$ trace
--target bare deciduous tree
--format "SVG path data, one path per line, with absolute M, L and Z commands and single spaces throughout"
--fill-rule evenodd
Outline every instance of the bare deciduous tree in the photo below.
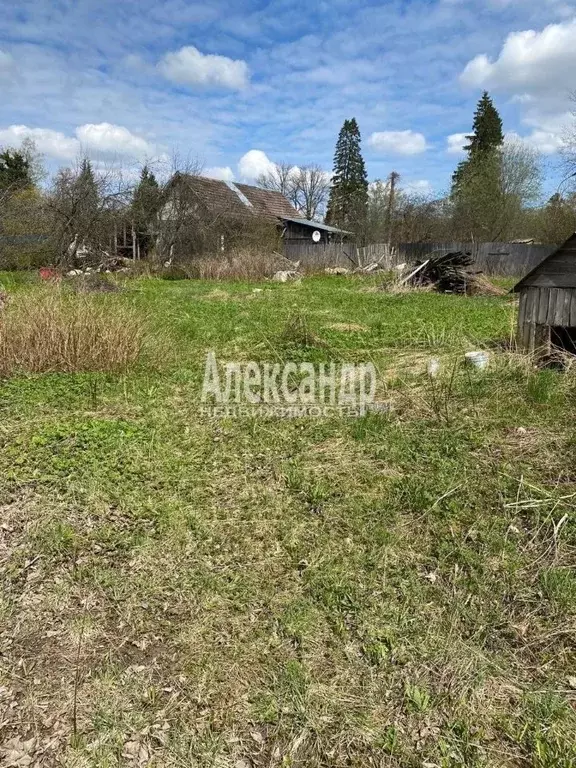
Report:
M 116 168 L 108 168 L 94 171 L 88 158 L 82 158 L 74 169 L 66 168 L 58 172 L 46 197 L 46 204 L 52 221 L 51 234 L 57 254 L 57 260 L 62 266 L 69 267 L 74 265 L 79 249 L 84 250 L 98 257 L 110 248 L 112 234 L 114 230 L 114 221 L 122 216 L 129 203 L 131 194 L 131 186 L 125 182 L 120 170 Z
M 315 164 L 299 167 L 283 162 L 274 165 L 272 169 L 257 178 L 256 184 L 263 189 L 279 192 L 285 196 L 294 207 L 298 209 L 305 218 L 311 220 L 323 217 L 330 190 L 331 182 L 330 175 L 319 166 Z
M 293 198 L 295 205 L 303 216 L 309 220 L 319 219 L 323 217 L 330 190 L 330 175 L 317 165 L 309 165 L 298 169 L 293 174 Z
M 442 201 L 408 189 L 396 188 L 392 205 L 390 204 L 391 186 L 390 177 L 385 181 L 379 180 L 370 185 L 365 237 L 368 241 L 380 243 L 421 242 L 446 239 L 446 231 L 449 226 L 449 215 Z
M 298 170 L 294 165 L 284 162 L 274 164 L 272 168 L 267 172 L 260 175 L 256 180 L 256 184 L 263 189 L 279 192 L 285 196 L 292 204 L 296 204 L 295 189 L 295 180 Z
M 202 236 L 197 221 L 196 212 L 200 202 L 196 197 L 193 186 L 188 183 L 189 179 L 200 175 L 202 167 L 198 160 L 190 157 L 182 158 L 179 154 L 174 154 L 169 167 L 165 166 L 160 171 L 161 183 L 159 189 L 159 196 L 161 203 L 155 227 L 156 231 L 156 242 L 154 250 L 156 258 L 164 262 L 169 261 L 173 258 L 176 246 L 180 242 L 186 241 L 190 242 Z

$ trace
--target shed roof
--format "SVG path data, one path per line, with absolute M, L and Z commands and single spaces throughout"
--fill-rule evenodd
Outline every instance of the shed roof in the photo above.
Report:
M 333 227 L 316 221 L 306 219 L 302 217 L 295 218 L 291 218 L 287 216 L 282 216 L 283 220 L 302 225 L 312 227 L 316 229 L 332 233 L 348 234 L 352 234 L 351 232 Z
M 515 285 L 512 291 L 517 292 L 524 288 L 530 287 L 553 288 L 576 288 L 576 233 L 573 233 L 560 247 L 547 257 Z

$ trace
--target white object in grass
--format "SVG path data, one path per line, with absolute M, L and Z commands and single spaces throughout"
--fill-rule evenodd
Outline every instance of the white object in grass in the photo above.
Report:
M 473 351 L 465 354 L 465 359 L 468 364 L 472 365 L 479 370 L 485 370 L 489 363 L 489 354 L 484 351 Z

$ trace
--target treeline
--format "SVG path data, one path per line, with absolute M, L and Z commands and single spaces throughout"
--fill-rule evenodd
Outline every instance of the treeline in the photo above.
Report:
M 542 179 L 541 159 L 538 153 L 519 139 L 506 141 L 501 118 L 488 93 L 484 91 L 475 111 L 472 130 L 463 149 L 466 155 L 454 171 L 450 190 L 443 199 L 429 199 L 424 196 L 402 191 L 395 198 L 392 205 L 390 199 L 392 178 L 385 183 L 378 182 L 371 190 L 366 210 L 366 236 L 370 241 L 384 236 L 393 241 L 415 242 L 428 241 L 465 241 L 488 242 L 530 239 L 545 243 L 561 242 L 576 229 L 576 200 L 573 194 L 563 198 L 559 193 L 553 195 L 546 204 L 540 206 Z M 388 222 L 387 231 L 382 231 L 382 222 Z
M 182 162 L 177 156 L 157 173 L 145 164 L 136 179 L 114 166 L 95 169 L 90 159 L 81 157 L 75 166 L 60 169 L 47 185 L 41 159 L 32 141 L 27 141 L 18 149 L 6 149 L 0 153 L 0 268 L 7 269 L 52 265 L 62 268 L 70 268 L 117 257 L 148 259 L 164 264 L 176 258 L 189 258 L 200 254 L 221 252 L 225 242 L 227 250 L 258 245 L 277 248 L 278 231 L 273 222 L 246 217 L 241 220 L 227 219 L 205 205 L 192 181 L 202 170 L 196 162 Z
M 450 189 L 440 198 L 404 187 L 399 174 L 392 170 L 387 179 L 369 182 L 361 149 L 361 133 L 356 119 L 345 120 L 337 140 L 331 181 L 325 188 L 315 210 L 318 216 L 325 212 L 327 223 L 354 232 L 360 244 L 378 243 L 464 241 L 488 242 L 530 239 L 545 243 L 561 242 L 576 229 L 576 195 L 555 193 L 545 204 L 541 205 L 542 169 L 539 154 L 520 140 L 505 140 L 502 120 L 488 93 L 484 93 L 478 103 L 471 132 L 464 147 L 465 157 L 455 169 Z M 284 191 L 290 186 L 290 165 L 283 163 L 261 180 L 263 186 Z M 568 161 L 568 177 L 576 167 L 576 157 Z
M 488 94 L 484 93 L 478 104 L 464 150 L 465 156 L 455 169 L 449 190 L 441 199 L 409 189 L 394 170 L 386 179 L 369 182 L 361 149 L 361 133 L 356 119 L 345 120 L 337 140 L 332 175 L 316 164 L 299 168 L 283 162 L 256 181 L 262 188 L 280 190 L 307 219 L 323 220 L 350 233 L 357 244 L 427 242 L 487 242 L 531 239 L 543 243 L 559 243 L 576 230 L 576 194 L 558 192 L 541 205 L 541 162 L 537 153 L 521 141 L 505 140 L 502 120 Z M 198 163 L 175 159 L 167 166 L 151 168 L 145 165 L 135 177 L 115 168 L 95 168 L 89 158 L 80 158 L 74 167 L 62 168 L 49 181 L 34 143 L 27 138 L 20 147 L 0 150 L 0 269 L 42 265 L 73 266 L 80 256 L 106 257 L 110 254 L 167 261 L 242 247 L 278 248 L 278 231 L 273 221 L 258 221 L 255 216 L 232 220 L 210 210 L 189 181 L 202 171 Z M 566 178 L 575 178 L 576 158 L 571 158 Z

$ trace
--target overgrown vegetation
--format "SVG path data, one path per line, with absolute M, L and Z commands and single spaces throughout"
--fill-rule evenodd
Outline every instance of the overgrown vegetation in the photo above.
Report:
M 128 307 L 112 303 L 86 294 L 92 292 L 110 292 L 112 284 L 106 280 L 106 290 L 101 279 L 91 288 L 94 279 L 84 278 L 78 288 L 81 293 L 72 293 L 63 288 L 53 286 L 7 297 L 5 304 L 0 310 L 0 376 L 28 373 L 76 372 L 88 371 L 121 372 L 138 360 L 143 346 L 145 332 L 142 319 Z M 101 278 L 95 274 L 92 278 Z
M 298 284 L 178 282 L 141 279 L 128 290 L 97 298 L 110 318 L 137 311 L 162 332 L 163 369 L 137 367 L 122 374 L 58 373 L 10 378 L 0 384 L 0 561 L 3 589 L 0 605 L 0 690 L 2 758 L 40 764 L 263 767 L 398 766 L 567 768 L 576 762 L 574 615 L 575 498 L 574 372 L 537 371 L 526 358 L 504 350 L 513 330 L 515 306 L 510 297 L 469 298 L 428 293 L 390 295 L 374 289 L 377 279 L 309 278 Z M 359 419 L 215 420 L 202 415 L 198 401 L 207 350 L 224 360 L 373 361 L 379 370 L 379 398 L 392 403 L 392 411 Z M 41 306 L 45 296 L 19 276 L 2 276 L 12 308 Z M 484 374 L 461 366 L 462 353 L 476 347 L 491 351 L 491 365 Z M 424 373 L 430 356 L 441 360 L 440 375 L 433 381 Z

